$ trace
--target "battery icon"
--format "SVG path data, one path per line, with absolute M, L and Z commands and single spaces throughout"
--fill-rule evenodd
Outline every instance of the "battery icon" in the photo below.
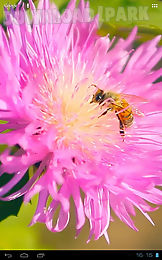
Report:
M 159 253 L 156 253 L 155 256 L 157 259 L 159 257 Z

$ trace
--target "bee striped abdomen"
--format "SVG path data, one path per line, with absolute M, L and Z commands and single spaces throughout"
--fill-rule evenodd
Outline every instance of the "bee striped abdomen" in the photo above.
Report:
M 120 113 L 120 110 L 123 110 L 121 109 L 119 110 L 118 108 L 118 110 L 119 116 L 122 122 L 126 128 L 131 126 L 133 123 L 134 118 L 133 115 L 131 107 L 130 107 L 128 102 L 124 99 L 122 99 L 121 102 L 121 107 L 126 109 Z
M 127 114 L 127 113 L 124 114 L 123 112 L 123 115 L 121 115 L 123 123 L 125 126 L 126 127 L 130 127 L 133 123 L 134 118 L 132 112 L 132 111 Z

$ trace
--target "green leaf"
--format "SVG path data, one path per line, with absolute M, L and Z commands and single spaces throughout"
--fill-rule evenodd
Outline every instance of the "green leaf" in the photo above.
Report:
M 101 36 L 106 36 L 107 34 L 111 34 L 110 35 L 111 40 L 114 36 L 117 37 L 126 39 L 132 30 L 132 28 L 130 27 L 125 26 L 121 26 L 109 23 L 103 23 L 98 31 L 98 34 Z M 138 29 L 138 39 L 136 39 L 136 47 L 140 44 L 153 39 L 155 37 L 162 34 L 162 29 L 155 27 L 139 26 Z M 159 45 L 162 45 L 162 38 L 161 41 L 160 40 Z
M 5 219 L 9 216 L 13 215 L 17 216 L 18 213 L 23 202 L 23 196 L 21 197 L 11 201 L 0 201 L 0 221 L 1 221 Z M 23 187 L 27 182 L 29 179 L 29 175 L 28 170 L 25 175 L 15 187 L 11 189 L 11 191 L 6 195 L 9 195 Z M 7 183 L 12 179 L 13 175 L 5 173 L 0 178 L 0 187 L 1 187 Z

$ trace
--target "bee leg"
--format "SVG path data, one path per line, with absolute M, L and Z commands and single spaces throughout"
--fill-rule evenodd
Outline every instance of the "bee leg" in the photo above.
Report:
M 120 129 L 120 134 L 123 140 L 124 143 L 125 132 L 124 129 Z
M 109 110 L 111 110 L 113 109 L 109 108 L 107 109 L 99 116 L 97 117 L 99 118 L 104 115 L 106 115 Z
M 123 143 L 124 141 L 125 133 L 124 129 L 124 125 L 120 118 L 118 114 L 115 115 L 118 117 L 120 130 L 120 134 L 123 139 Z

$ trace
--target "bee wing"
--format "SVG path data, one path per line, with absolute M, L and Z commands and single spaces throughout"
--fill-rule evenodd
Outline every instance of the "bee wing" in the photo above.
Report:
M 121 97 L 127 100 L 131 108 L 134 115 L 140 116 L 144 116 L 144 113 L 139 110 L 134 104 L 144 103 L 148 103 L 149 101 L 146 99 L 139 96 L 126 94 L 121 94 Z
M 139 96 L 126 94 L 120 94 L 121 96 L 122 97 L 126 99 L 130 104 L 139 103 L 146 103 L 150 102 L 146 99 Z

